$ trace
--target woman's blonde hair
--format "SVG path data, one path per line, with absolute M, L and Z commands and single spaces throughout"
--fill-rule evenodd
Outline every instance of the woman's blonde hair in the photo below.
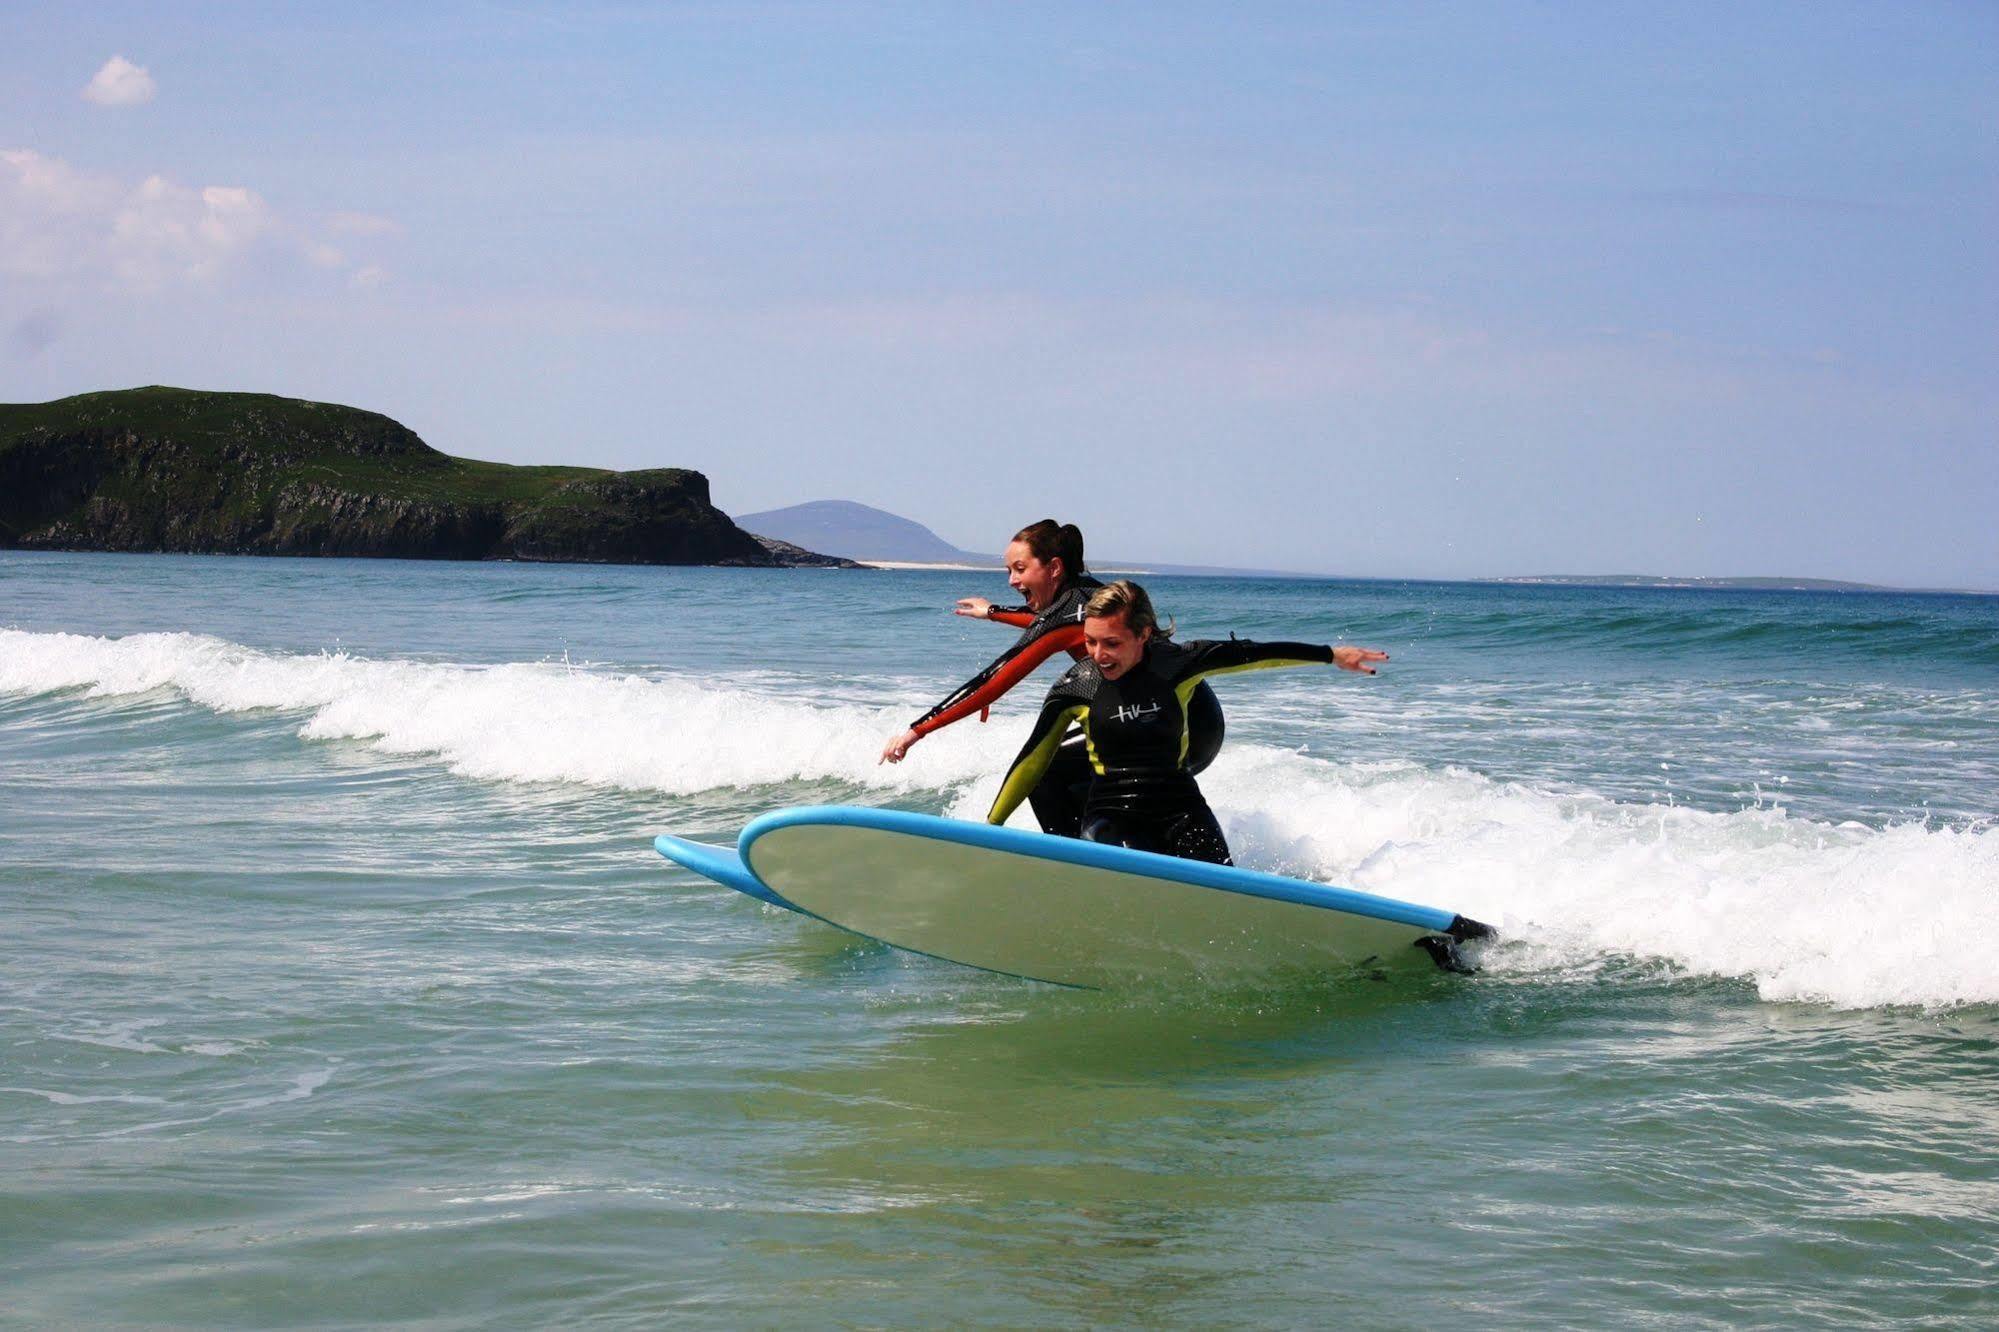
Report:
M 1149 595 L 1141 585 L 1129 580 L 1118 580 L 1102 587 L 1091 596 L 1085 607 L 1085 618 L 1109 618 L 1121 616 L 1132 633 L 1137 634 L 1150 629 L 1157 638 L 1169 638 L 1173 632 L 1173 623 L 1161 626 Z

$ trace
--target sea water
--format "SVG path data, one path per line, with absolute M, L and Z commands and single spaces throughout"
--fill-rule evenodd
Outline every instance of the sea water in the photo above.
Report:
M 980 818 L 1056 667 L 885 767 L 882 742 L 1004 647 L 1013 632 L 948 614 L 956 596 L 1008 597 L 996 573 L 726 570 L 0 553 L 0 1318 L 23 1324 L 659 1323 L 893 1325 L 1703 1324 L 1991 1326 L 1999 1300 L 1999 598 L 1208 578 L 1147 580 L 1181 635 L 1352 641 L 1392 653 L 1378 679 L 1309 668 L 1222 680 L 1230 743 L 1203 781 L 1242 864 L 1462 911 L 1502 930 L 1481 975 L 1332 976 L 1279 990 L 1080 995 L 897 953 L 695 879 L 649 850 L 657 831 L 722 842 L 767 808 L 842 801 Z

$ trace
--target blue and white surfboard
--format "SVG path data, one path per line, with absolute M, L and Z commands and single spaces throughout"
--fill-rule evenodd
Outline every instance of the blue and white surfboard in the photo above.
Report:
M 1042 834 L 892 810 L 819 805 L 781 810 L 757 818 L 744 829 L 734 850 L 659 835 L 654 846 L 667 859 L 750 896 L 906 950 L 1000 973 L 1083 988 L 1118 988 L 1193 980 L 1212 983 L 1406 962 L 1465 970 L 1458 945 L 1491 936 L 1490 928 L 1453 913 L 1342 888 Z

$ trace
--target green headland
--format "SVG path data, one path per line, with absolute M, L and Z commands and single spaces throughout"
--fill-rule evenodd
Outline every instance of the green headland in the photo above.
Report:
M 386 415 L 344 406 L 249 393 L 207 392 L 157 386 L 86 394 L 41 404 L 0 405 L 0 548 L 768 566 L 847 562 L 761 541 L 711 504 L 706 476 L 673 467 L 622 472 L 582 467 L 509 465 L 447 456 Z

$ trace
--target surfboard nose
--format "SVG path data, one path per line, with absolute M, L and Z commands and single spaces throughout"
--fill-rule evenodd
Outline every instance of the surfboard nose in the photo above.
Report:
M 1479 968 L 1466 959 L 1461 945 L 1468 942 L 1489 940 L 1497 937 L 1497 931 L 1485 924 L 1460 915 L 1455 915 L 1445 933 L 1425 936 L 1415 941 L 1415 946 L 1423 949 L 1442 970 L 1456 974 L 1476 974 Z

